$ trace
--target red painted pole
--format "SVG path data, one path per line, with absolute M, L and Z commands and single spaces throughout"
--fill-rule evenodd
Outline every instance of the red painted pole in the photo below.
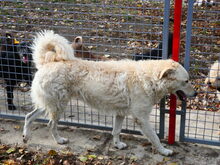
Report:
M 179 61 L 179 57 L 180 39 L 181 22 L 182 4 L 182 0 L 175 0 L 174 9 L 174 18 L 173 35 L 173 52 L 172 59 L 175 61 Z M 168 142 L 169 144 L 173 144 L 175 141 L 175 136 L 176 118 L 176 104 L 177 106 L 176 100 L 176 96 L 172 94 L 171 93 L 170 100 L 170 109 L 169 116 L 170 114 L 169 123 L 169 127 Z

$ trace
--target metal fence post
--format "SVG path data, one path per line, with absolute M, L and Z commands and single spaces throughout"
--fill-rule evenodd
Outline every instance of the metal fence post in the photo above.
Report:
M 170 0 L 165 0 L 164 13 L 163 28 L 163 39 L 162 54 L 162 59 L 167 59 L 168 46 L 168 42 L 169 26 L 169 22 L 170 6 Z
M 190 54 L 191 42 L 192 26 L 193 11 L 193 7 L 194 1 L 188 1 L 187 19 L 186 32 L 186 44 L 185 53 L 184 64 L 184 68 L 188 71 L 189 71 L 190 63 Z M 180 141 L 184 141 L 185 133 L 185 128 L 186 112 L 186 102 L 183 102 L 182 105 L 181 109 L 182 113 L 181 112 L 180 126 L 180 130 L 179 139 Z
M 168 49 L 168 43 L 169 27 L 169 21 L 170 5 L 170 0 L 165 0 L 164 10 L 163 33 L 163 39 L 162 43 L 163 41 L 162 52 L 162 59 L 167 59 L 168 53 L 167 55 Z M 165 121 L 165 98 L 163 98 L 160 103 L 160 122 L 159 135 L 158 135 L 160 139 L 164 138 Z

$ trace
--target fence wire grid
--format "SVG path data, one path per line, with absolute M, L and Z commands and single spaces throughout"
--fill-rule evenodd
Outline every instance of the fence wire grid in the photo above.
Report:
M 172 0 L 169 10 L 169 18 L 165 16 L 166 4 L 170 1 L 158 1 L 154 0 L 144 1 L 132 1 L 128 0 L 118 1 L 84 0 L 85 1 L 71 0 L 51 0 L 27 1 L 1 0 L 0 10 L 1 54 L 1 61 L 0 80 L 1 84 L 0 93 L 0 116 L 4 118 L 23 119 L 24 115 L 32 110 L 30 91 L 28 91 L 28 83 L 36 70 L 32 62 L 31 51 L 27 49 L 31 44 L 34 35 L 38 32 L 45 29 L 50 29 L 65 37 L 72 43 L 77 36 L 82 36 L 84 45 L 89 55 L 84 55 L 82 50 L 78 50 L 79 56 L 91 60 L 101 60 L 105 58 L 120 60 L 121 59 L 133 59 L 137 57 L 141 59 L 162 59 L 162 50 L 164 23 L 168 18 L 170 23 L 167 31 L 172 33 L 173 29 L 173 7 L 174 2 Z M 181 115 L 177 119 L 177 134 L 182 141 L 200 142 L 209 144 L 220 145 L 220 105 L 216 90 L 207 88 L 207 86 L 204 82 L 208 75 L 210 67 L 216 60 L 220 60 L 219 49 L 220 40 L 219 13 L 218 8 L 220 4 L 217 1 L 211 5 L 205 3 L 201 4 L 195 3 L 191 7 L 192 16 L 189 15 L 190 3 L 184 3 L 183 7 L 181 39 L 180 58 L 180 62 L 188 68 L 193 83 L 200 93 L 196 98 L 188 99 L 187 103 L 183 107 L 179 102 L 177 115 Z M 113 116 L 101 114 L 84 103 L 73 99 L 70 103 L 60 122 L 67 125 L 73 125 L 110 130 L 113 123 Z M 169 107 L 169 99 L 165 100 L 164 105 L 156 105 L 152 113 L 151 121 L 161 138 L 166 138 L 167 134 L 167 125 L 168 115 L 161 115 L 162 109 L 167 114 Z M 125 121 L 123 127 L 125 132 L 140 134 L 139 130 L 132 118 L 128 116 Z M 168 51 L 167 55 L 170 59 L 169 50 L 169 35 L 165 39 L 168 43 Z M 27 81 L 18 80 L 19 75 Z M 13 57 L 3 56 L 4 52 Z M 192 39 L 187 41 L 187 35 Z M 3 78 L 6 72 L 8 77 Z M 17 110 L 11 111 L 14 107 Z M 4 59 L 8 62 L 3 63 Z M 191 20 L 191 24 L 187 23 Z M 190 52 L 188 56 L 186 52 Z M 24 68 L 19 70 L 16 68 Z
M 220 100 L 219 91 L 208 88 L 206 82 L 205 84 L 205 79 L 209 78 L 212 79 L 219 79 L 220 65 L 215 70 L 216 74 L 218 71 L 218 76 L 213 78 L 213 75 L 209 75 L 210 70 L 215 69 L 210 67 L 219 60 L 220 62 L 220 51 L 219 46 L 220 42 L 220 28 L 219 23 L 220 17 L 219 6 L 219 2 L 215 1 L 215 7 L 209 4 L 204 3 L 198 6 L 191 6 L 192 9 L 188 17 L 188 22 L 191 18 L 191 24 L 189 29 L 192 29 L 187 33 L 191 33 L 190 48 L 185 48 L 190 50 L 190 62 L 189 71 L 195 85 L 199 92 L 199 96 L 192 100 L 187 103 L 187 106 L 185 122 L 185 138 L 190 141 L 198 141 L 202 142 L 206 144 L 214 144 L 219 145 L 220 139 L 220 112 L 219 114 L 220 106 Z

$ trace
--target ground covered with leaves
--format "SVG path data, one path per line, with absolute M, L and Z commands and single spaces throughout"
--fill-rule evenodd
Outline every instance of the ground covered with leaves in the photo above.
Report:
M 55 165 L 59 164 L 66 165 L 103 165 L 122 164 L 126 164 L 137 165 L 135 156 L 134 158 L 130 157 L 131 158 L 125 157 L 111 157 L 100 155 L 99 156 L 90 154 L 82 155 L 75 154 L 69 151 L 64 151 L 58 152 L 54 150 L 49 150 L 48 152 L 36 151 L 30 151 L 26 148 L 25 147 L 13 146 L 1 144 L 0 147 L 0 164 L 3 165 L 31 165 L 35 164 L 36 165 Z

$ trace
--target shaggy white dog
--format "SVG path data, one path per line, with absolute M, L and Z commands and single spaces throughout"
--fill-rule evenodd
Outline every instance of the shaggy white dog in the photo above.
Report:
M 26 115 L 23 134 L 24 142 L 28 140 L 30 132 L 30 123 L 40 115 L 45 113 L 49 116 L 52 135 L 58 144 L 68 143 L 68 139 L 59 136 L 57 129 L 57 125 L 60 115 L 65 109 L 71 98 L 77 98 L 84 101 L 93 108 L 100 110 L 106 113 L 113 113 L 115 116 L 114 124 L 112 133 L 114 146 L 120 149 L 125 148 L 126 144 L 120 141 L 119 135 L 122 127 L 123 120 L 126 115 L 131 114 L 140 126 L 143 133 L 152 143 L 161 154 L 166 155 L 170 155 L 174 152 L 162 146 L 155 132 L 151 127 L 149 119 L 152 108 L 154 104 L 159 102 L 166 94 L 171 93 L 176 94 L 181 100 L 185 100 L 187 96 L 195 96 L 196 93 L 189 82 L 189 77 L 187 71 L 178 63 L 172 60 L 132 61 L 129 60 L 97 62 L 84 60 L 75 58 L 71 46 L 65 38 L 56 34 L 52 31 L 44 31 L 36 36 L 33 47 L 33 58 L 38 70 L 35 75 L 32 86 L 31 95 L 35 110 Z
M 209 74 L 205 81 L 206 84 L 211 88 L 217 89 L 217 96 L 219 101 L 220 99 L 220 61 L 217 61 L 211 66 Z

